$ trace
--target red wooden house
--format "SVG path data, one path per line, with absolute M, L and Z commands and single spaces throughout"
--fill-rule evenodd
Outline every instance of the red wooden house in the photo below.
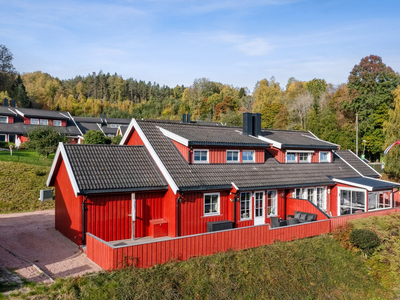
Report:
M 131 241 L 147 241 L 160 237 L 170 238 L 203 234 L 215 230 L 250 227 L 269 223 L 271 217 L 286 218 L 297 210 L 317 214 L 317 220 L 326 220 L 333 217 L 388 209 L 394 207 L 393 190 L 398 184 L 380 180 L 378 174 L 350 151 L 340 151 L 339 146 L 319 139 L 310 132 L 261 129 L 261 115 L 244 113 L 244 127 L 230 127 L 219 124 L 209 124 L 166 121 L 142 121 L 132 120 L 119 146 L 103 145 L 66 145 L 60 144 L 47 182 L 48 186 L 54 186 L 56 195 L 56 229 L 79 245 L 85 244 L 85 234 L 89 233 L 102 240 L 122 247 Z

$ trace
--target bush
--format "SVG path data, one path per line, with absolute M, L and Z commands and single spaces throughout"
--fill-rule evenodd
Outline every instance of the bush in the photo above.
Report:
M 102 132 L 97 130 L 88 130 L 84 136 L 83 144 L 106 144 L 106 138 Z
M 2 141 L 0 141 L 0 148 L 4 148 L 7 149 L 8 147 L 8 142 Z
M 376 233 L 370 230 L 366 229 L 354 229 L 350 234 L 350 242 L 355 246 L 362 250 L 364 253 L 368 254 L 372 253 L 375 247 L 379 246 L 381 242 L 379 238 Z
M 120 145 L 119 144 L 122 139 L 122 136 L 116 135 L 118 136 L 114 136 L 112 139 L 112 143 L 116 145 Z

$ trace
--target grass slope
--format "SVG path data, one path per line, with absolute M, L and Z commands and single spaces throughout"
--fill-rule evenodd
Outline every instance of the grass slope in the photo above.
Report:
M 39 155 L 36 151 L 32 150 L 14 150 L 12 155 L 11 156 L 9 151 L 0 151 L 0 161 L 4 161 L 17 162 L 35 165 L 46 166 L 51 166 L 54 156 L 54 154 L 50 154 L 48 158 Z
M 47 177 L 50 167 L 46 166 L 38 166 L 30 164 L 0 161 L 0 213 L 21 212 L 48 209 L 54 207 L 54 201 L 42 202 L 38 201 L 41 189 L 46 189 L 46 183 Z
M 37 285 L 29 295 L 25 296 L 30 299 L 389 299 L 393 297 L 391 290 L 382 287 L 378 281 L 368 274 L 368 270 L 359 255 L 344 249 L 330 236 L 326 235 L 313 238 L 288 242 L 280 242 L 270 245 L 244 251 L 233 251 L 205 257 L 198 257 L 186 262 L 173 262 L 148 269 L 140 269 L 130 268 L 118 271 L 101 273 L 89 276 L 59 280 L 51 286 Z

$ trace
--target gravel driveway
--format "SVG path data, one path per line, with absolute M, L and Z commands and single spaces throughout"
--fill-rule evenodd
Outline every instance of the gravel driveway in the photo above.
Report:
M 30 281 L 43 282 L 50 282 L 49 278 L 41 274 L 31 263 L 33 263 L 52 278 L 75 276 L 82 275 L 86 273 L 99 271 L 102 269 L 85 256 L 85 254 L 80 251 L 77 245 L 72 242 L 54 229 L 54 210 L 46 210 L 26 213 L 4 214 L 0 214 L 0 268 L 12 269 L 20 275 Z

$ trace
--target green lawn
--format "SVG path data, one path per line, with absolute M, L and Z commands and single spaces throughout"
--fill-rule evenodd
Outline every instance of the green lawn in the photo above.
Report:
M 38 200 L 41 189 L 47 189 L 46 182 L 50 167 L 41 165 L 30 164 L 18 162 L 2 161 L 0 159 L 0 213 L 6 213 L 30 211 L 40 210 L 54 208 L 54 201 L 42 202 Z M 5 156 L 1 156 L 3 159 Z
M 31 293 L 27 295 L 28 299 L 220 299 L 358 299 L 392 299 L 394 295 L 391 289 L 383 287 L 377 279 L 372 276 L 359 255 L 343 248 L 339 244 L 332 236 L 326 235 L 312 238 L 287 242 L 279 242 L 272 245 L 241 251 L 232 251 L 205 257 L 199 257 L 183 262 L 173 262 L 147 269 L 130 268 L 112 272 L 103 272 L 93 275 L 75 278 L 59 279 L 52 285 L 35 285 Z
M 10 156 L 10 151 L 0 151 L 0 161 L 18 162 L 27 164 L 43 166 L 51 166 L 54 156 L 54 154 L 50 154 L 48 158 L 46 158 L 43 156 L 39 156 L 39 155 L 36 151 L 32 150 L 13 150 L 12 156 L 11 154 Z

